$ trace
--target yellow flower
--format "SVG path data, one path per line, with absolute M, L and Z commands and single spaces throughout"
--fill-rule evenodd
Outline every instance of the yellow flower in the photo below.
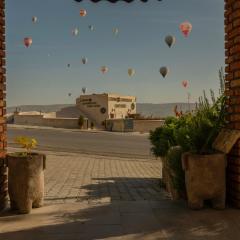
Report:
M 26 149 L 26 153 L 27 152 L 29 153 L 31 150 L 32 149 L 36 147 L 37 146 L 37 142 L 36 139 L 25 136 L 20 136 L 16 138 L 15 141 L 18 144 L 22 146 L 22 148 Z

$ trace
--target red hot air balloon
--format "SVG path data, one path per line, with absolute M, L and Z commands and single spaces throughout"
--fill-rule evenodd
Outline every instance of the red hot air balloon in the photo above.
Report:
M 192 24 L 190 22 L 186 21 L 182 23 L 181 23 L 179 27 L 181 31 L 185 37 L 188 37 L 192 30 Z
M 187 80 L 183 80 L 185 81 L 182 81 L 182 86 L 185 88 L 187 88 L 189 83 Z
M 80 15 L 81 17 L 85 17 L 87 15 L 87 11 L 85 9 L 81 9 L 80 11 Z
M 24 39 L 24 44 L 26 47 L 30 47 L 32 43 L 32 38 L 27 37 L 25 38 Z

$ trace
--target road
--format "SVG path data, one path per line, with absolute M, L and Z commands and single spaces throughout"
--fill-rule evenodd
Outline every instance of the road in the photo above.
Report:
M 73 130 L 49 129 L 18 128 L 12 128 L 10 125 L 8 128 L 8 147 L 15 147 L 14 138 L 18 136 L 28 136 L 37 139 L 38 143 L 38 150 L 46 150 L 64 152 L 82 153 L 113 156 L 147 158 L 152 157 L 150 153 L 150 143 L 148 139 L 148 135 L 144 134 L 128 133 L 97 132 L 86 132 Z

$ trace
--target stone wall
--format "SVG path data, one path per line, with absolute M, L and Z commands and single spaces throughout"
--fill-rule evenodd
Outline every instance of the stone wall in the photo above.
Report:
M 228 127 L 231 129 L 236 129 L 240 130 L 240 0 L 225 0 L 225 43 L 226 65 L 225 71 L 226 73 L 226 90 L 228 113 L 228 118 L 227 118 L 229 122 Z M 236 207 L 240 207 L 240 140 L 234 147 L 228 157 L 227 184 L 227 196 L 230 202 Z
M 133 131 L 136 132 L 145 132 L 143 133 L 150 132 L 152 130 L 154 130 L 159 127 L 163 126 L 163 125 L 165 121 L 163 120 L 153 120 L 147 119 L 149 120 L 134 120 L 133 123 Z
M 60 128 L 75 129 L 79 129 L 78 120 L 78 118 L 49 118 L 45 117 L 42 115 L 19 115 L 15 114 L 14 117 L 14 123 L 18 125 L 40 126 L 51 127 Z M 87 119 L 85 119 L 84 124 L 82 129 L 87 129 L 88 126 Z
M 6 72 L 5 63 L 6 65 L 5 58 L 5 2 L 4 0 L 0 0 L 0 211 L 1 210 L 5 207 L 7 198 L 7 170 L 3 160 L 1 158 L 4 158 L 6 153 L 5 154 L 6 144 L 6 123 L 5 119 L 6 111 L 6 101 L 5 103 L 6 95 Z
M 123 132 L 136 132 L 147 133 L 151 131 L 152 130 L 154 130 L 159 127 L 163 126 L 164 122 L 164 120 L 147 120 L 127 119 L 107 119 L 106 122 L 106 128 L 108 131 Z M 132 125 L 131 123 L 132 120 Z

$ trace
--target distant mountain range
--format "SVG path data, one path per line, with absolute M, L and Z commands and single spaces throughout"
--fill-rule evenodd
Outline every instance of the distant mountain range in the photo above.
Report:
M 195 109 L 195 103 L 190 103 L 188 106 L 188 103 L 168 103 L 158 104 L 144 103 L 141 103 L 137 104 L 137 112 L 140 113 L 145 116 L 161 117 L 174 116 L 174 108 L 177 104 L 178 108 L 178 112 L 182 110 L 184 112 L 188 111 L 190 107 L 190 111 L 191 110 Z
M 12 113 L 17 109 L 21 111 L 22 112 L 38 111 L 47 112 L 45 113 L 52 112 L 56 112 L 62 109 L 63 108 L 73 106 L 75 105 L 69 104 L 54 104 L 52 105 L 21 105 L 17 106 L 7 107 L 7 113 Z
M 174 115 L 174 111 L 173 110 L 176 105 L 178 106 L 178 111 L 182 110 L 184 112 L 190 109 L 191 110 L 195 108 L 195 104 L 190 102 L 189 106 L 187 103 L 166 103 L 160 104 L 142 103 L 138 103 L 137 106 L 137 112 L 144 116 L 161 117 L 173 116 Z M 68 107 L 72 108 L 76 105 L 66 104 L 55 104 L 53 105 L 23 105 L 11 107 L 7 107 L 7 113 L 12 113 L 18 108 L 21 112 L 40 111 L 48 113 L 49 112 L 57 112 L 64 108 L 68 108 Z

